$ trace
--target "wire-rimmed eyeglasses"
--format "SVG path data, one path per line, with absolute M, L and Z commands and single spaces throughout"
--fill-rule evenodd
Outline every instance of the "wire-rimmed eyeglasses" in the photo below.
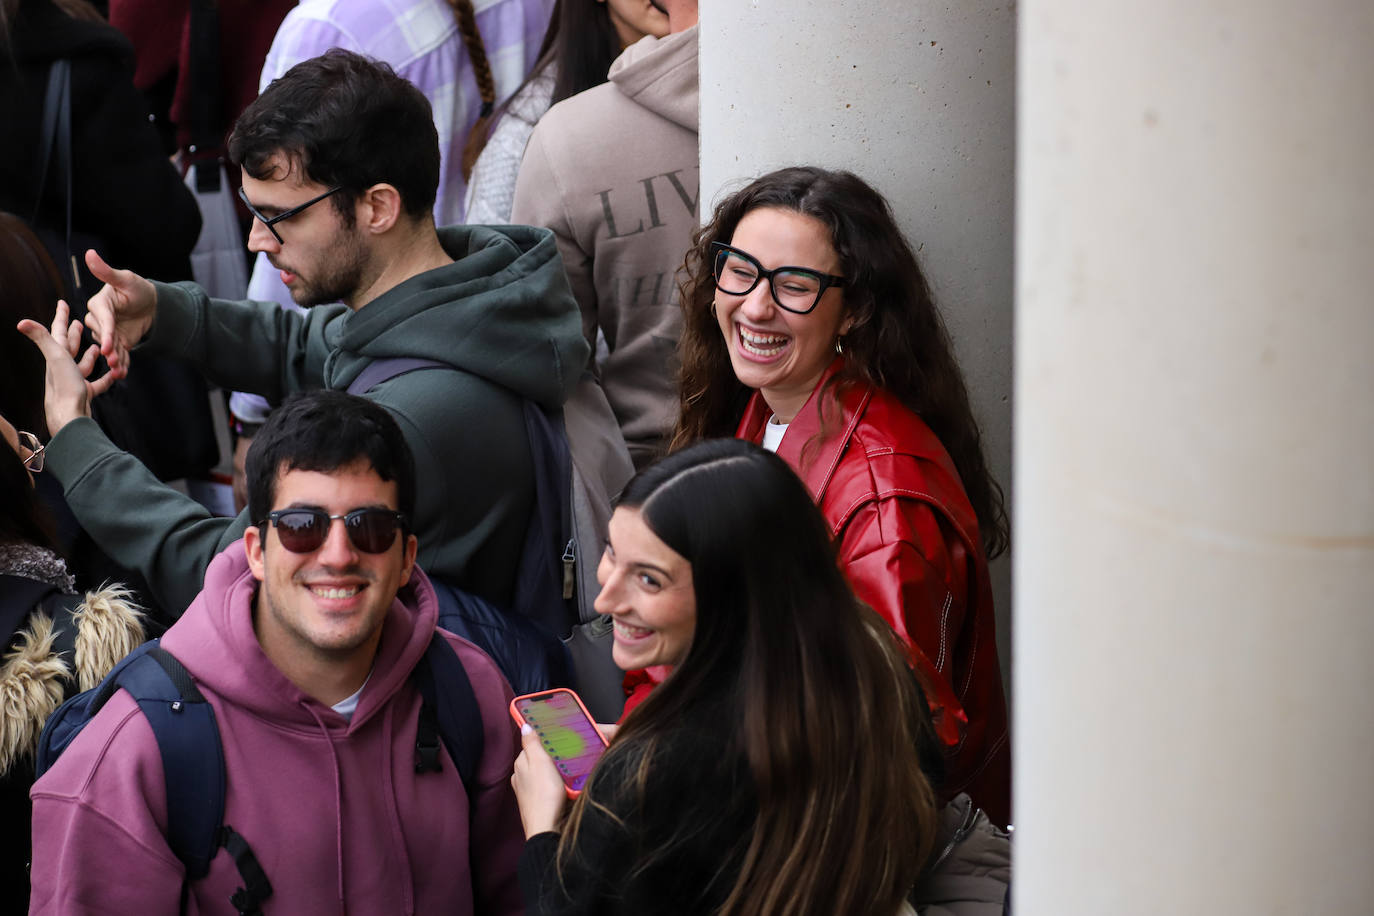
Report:
M 44 465 L 44 455 L 46 447 L 34 434 L 23 431 L 17 431 L 18 440 L 21 450 L 25 453 L 21 456 L 24 467 L 33 472 L 41 472 Z

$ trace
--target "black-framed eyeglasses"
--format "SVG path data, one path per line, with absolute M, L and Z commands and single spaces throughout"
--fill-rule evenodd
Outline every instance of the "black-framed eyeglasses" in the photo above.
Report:
M 343 514 L 330 514 L 318 508 L 295 507 L 270 512 L 267 519 L 277 530 L 280 542 L 287 550 L 296 553 L 310 553 L 322 547 L 326 540 L 333 520 L 342 520 L 349 540 L 356 549 L 370 555 L 386 552 L 394 544 L 397 532 L 405 528 L 404 514 L 393 510 L 377 507 L 359 508 Z
M 22 457 L 22 462 L 27 469 L 33 472 L 41 472 L 44 465 L 44 455 L 46 447 L 34 434 L 23 431 L 17 431 L 18 443 L 25 453 Z
M 827 289 L 845 286 L 844 277 L 826 274 L 806 267 L 786 266 L 766 271 L 756 258 L 744 251 L 721 242 L 714 242 L 713 273 L 716 287 L 722 292 L 732 295 L 745 295 L 753 291 L 760 281 L 766 279 L 774 302 L 784 310 L 798 314 L 807 314 L 813 310 Z
M 284 241 L 275 228 L 275 224 L 279 223 L 297 215 L 312 206 L 341 190 L 343 186 L 336 186 L 297 206 L 284 211 L 272 217 L 265 216 L 249 201 L 242 186 L 238 189 L 238 196 L 251 215 L 262 223 L 274 237 L 278 243 L 284 245 Z

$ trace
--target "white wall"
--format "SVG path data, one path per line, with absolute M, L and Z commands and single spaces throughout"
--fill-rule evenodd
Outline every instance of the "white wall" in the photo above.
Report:
M 950 5 L 907 0 L 823 3 L 809 0 L 701 0 L 701 208 L 704 221 L 721 196 L 747 179 L 784 165 L 809 164 L 854 170 L 887 196 L 921 259 L 946 318 L 969 383 L 992 471 L 1010 495 L 1014 52 L 1014 5 L 976 0 Z M 1010 665 L 1010 564 L 1006 559 L 992 565 L 1003 667 Z
M 1374 908 L 1374 476 L 1374 5 L 1365 0 L 1214 2 L 1028 0 L 1021 5 L 1017 252 L 1016 753 L 1018 914 L 1355 914 Z

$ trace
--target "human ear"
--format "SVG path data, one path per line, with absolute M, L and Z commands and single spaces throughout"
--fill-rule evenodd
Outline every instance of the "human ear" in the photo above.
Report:
M 403 575 L 400 580 L 402 582 L 408 582 L 414 567 L 418 548 L 418 538 L 413 534 L 407 535 L 404 547 L 403 566 Z
M 260 582 L 264 581 L 265 574 L 264 551 L 264 532 L 262 528 L 255 526 L 251 526 L 245 530 L 243 539 L 245 554 L 251 571 L 255 579 Z
M 366 230 L 374 234 L 381 234 L 390 230 L 399 219 L 403 208 L 399 192 L 392 184 L 380 183 L 372 186 L 363 192 L 359 200 L 360 211 L 358 220 Z

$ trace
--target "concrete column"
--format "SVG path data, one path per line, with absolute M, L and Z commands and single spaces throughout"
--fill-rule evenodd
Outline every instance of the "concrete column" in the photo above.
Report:
M 1020 7 L 1017 265 L 1016 722 L 1017 913 L 1024 914 L 1369 914 L 1374 898 L 1374 341 L 1374 8 L 1368 1 L 1026 0 Z
M 1011 492 L 1011 327 L 1015 5 L 1007 0 L 967 0 L 954 4 L 907 0 L 825 3 L 814 0 L 701 0 L 701 209 L 704 220 L 722 194 L 767 171 L 787 165 L 812 164 L 855 171 L 887 195 L 934 288 L 968 380 L 993 475 Z M 1004 672 L 1010 664 L 1010 563 L 1005 559 L 992 567 Z

